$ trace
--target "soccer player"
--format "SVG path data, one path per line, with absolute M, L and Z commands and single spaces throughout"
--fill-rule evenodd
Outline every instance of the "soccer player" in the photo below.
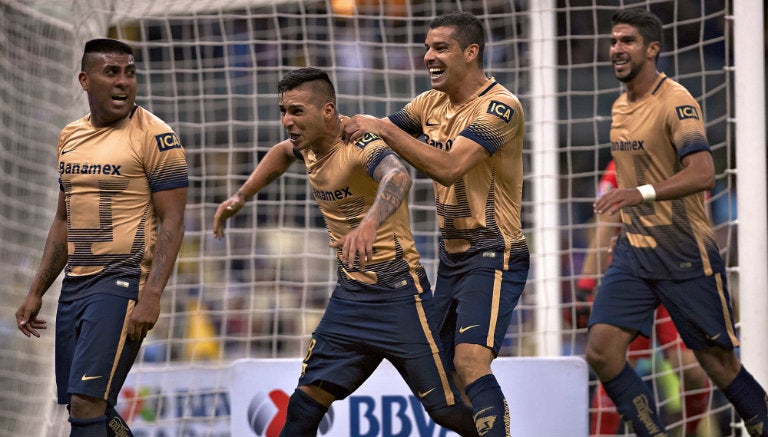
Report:
M 485 32 L 482 22 L 470 13 L 450 12 L 432 19 L 426 36 L 424 61 L 433 88 L 416 97 L 401 110 L 383 119 L 358 114 L 345 123 L 345 139 L 355 141 L 368 132 L 379 135 L 403 158 L 434 180 L 435 203 L 441 231 L 440 260 L 435 288 L 435 301 L 441 337 L 446 348 L 451 347 L 452 364 L 473 408 L 478 432 L 489 437 L 509 435 L 509 413 L 506 400 L 490 366 L 499 351 L 515 307 L 524 289 L 529 269 L 529 251 L 521 227 L 521 207 L 523 172 L 522 157 L 524 118 L 522 107 L 515 95 L 483 72 Z
M 700 420 L 706 412 L 710 396 L 707 376 L 696 360 L 694 353 L 684 345 L 666 309 L 661 304 L 657 309 L 653 326 L 658 344 L 666 358 L 674 369 L 682 369 L 682 384 L 680 388 L 684 393 L 685 436 L 696 436 Z M 620 215 L 614 214 L 599 217 L 595 231 L 590 243 L 590 250 L 585 257 L 580 278 L 577 282 L 577 297 L 581 304 L 592 301 L 597 284 L 597 277 L 605 271 L 610 262 L 610 251 L 620 223 Z M 590 423 L 590 435 L 613 435 L 618 432 L 621 420 L 611 400 L 602 386 L 598 385 L 592 401 L 592 413 Z M 639 359 L 649 358 L 651 349 L 650 339 L 638 335 L 630 344 L 628 350 L 628 360 L 633 367 Z M 615 162 L 610 160 L 598 185 L 598 197 L 618 187 L 615 166 Z M 577 318 L 587 323 L 589 306 L 586 315 Z
M 288 73 L 278 84 L 279 106 L 288 138 L 272 147 L 237 192 L 219 205 L 213 220 L 213 234 L 221 239 L 225 221 L 242 208 L 245 202 L 282 174 L 297 160 L 304 162 L 315 199 L 324 216 L 332 247 L 336 248 L 338 281 L 322 318 L 312 336 L 304 361 L 297 388 L 290 398 L 285 425 L 280 436 L 289 437 L 315 436 L 322 419 L 333 400 L 346 398 L 367 379 L 384 359 L 391 361 L 435 422 L 464 436 L 477 436 L 471 413 L 450 381 L 438 341 L 430 326 L 433 302 L 429 283 L 412 236 L 406 195 L 413 181 L 397 156 L 377 135 L 366 135 L 354 144 L 341 141 L 342 116 L 337 112 L 335 89 L 327 74 L 315 68 L 302 68 Z
M 739 345 L 735 332 L 724 267 L 705 208 L 705 192 L 714 186 L 714 166 L 699 105 L 685 88 L 657 70 L 656 65 L 661 48 L 662 24 L 655 15 L 642 9 L 627 9 L 616 12 L 612 19 L 609 55 L 616 77 L 625 85 L 625 92 L 614 102 L 610 137 L 612 156 L 616 163 L 619 187 L 596 199 L 594 209 L 597 214 L 621 214 L 622 227 L 612 253 L 612 260 L 593 303 L 585 356 L 625 420 L 629 421 L 638 436 L 667 436 L 649 388 L 626 361 L 627 346 L 639 334 L 649 337 L 655 309 L 664 304 L 687 347 L 693 350 L 701 366 L 743 419 L 751 436 L 768 436 L 768 410 L 766 392 L 742 365 L 733 349 Z
M 118 394 L 136 357 L 143 339 L 158 320 L 162 293 L 171 274 L 183 237 L 188 175 L 184 151 L 176 134 L 166 123 L 136 104 L 136 69 L 131 47 L 122 42 L 110 39 L 94 39 L 85 44 L 78 81 L 88 97 L 90 113 L 66 126 L 61 132 L 58 144 L 59 195 L 57 208 L 46 242 L 40 265 L 25 299 L 16 313 L 18 328 L 27 336 L 40 337 L 40 329 L 47 329 L 46 321 L 38 318 L 43 296 L 63 269 L 65 273 L 57 308 L 55 354 L 58 403 L 68 405 L 72 437 L 126 436 L 132 434 L 114 408 Z

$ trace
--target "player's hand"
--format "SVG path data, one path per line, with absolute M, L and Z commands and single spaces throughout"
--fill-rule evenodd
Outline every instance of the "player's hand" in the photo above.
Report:
M 44 320 L 36 318 L 42 306 L 42 297 L 28 294 L 24 301 L 15 314 L 18 329 L 27 337 L 34 336 L 39 338 L 40 334 L 37 329 L 47 329 L 47 322 Z
M 366 265 L 373 257 L 373 246 L 376 236 L 376 225 L 371 221 L 367 220 L 363 220 L 360 225 L 345 236 L 335 241 L 330 243 L 330 247 L 334 248 L 341 251 L 340 258 L 341 262 L 346 264 L 348 269 L 352 269 L 356 258 L 358 259 L 358 267 L 360 272 L 364 272 Z
M 245 197 L 238 193 L 226 200 L 219 205 L 213 219 L 213 234 L 215 238 L 222 239 L 224 234 L 224 225 L 226 221 L 243 207 L 245 203 Z
M 152 295 L 145 292 L 134 307 L 128 321 L 127 332 L 128 338 L 134 341 L 143 339 L 154 326 L 159 318 L 160 310 L 160 302 L 159 297 L 152 297 Z
M 596 199 L 593 205 L 594 212 L 597 214 L 602 214 L 606 213 L 610 215 L 616 214 L 622 208 L 637 205 L 643 202 L 643 196 L 637 188 L 617 188 L 609 191 Z
M 379 119 L 370 115 L 358 114 L 346 120 L 342 124 L 342 139 L 347 143 L 353 143 L 360 139 L 364 134 L 369 133 L 375 134 L 381 136 L 378 129 Z

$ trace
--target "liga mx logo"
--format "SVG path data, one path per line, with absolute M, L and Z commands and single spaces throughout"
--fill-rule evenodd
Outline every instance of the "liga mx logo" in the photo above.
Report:
M 267 394 L 261 393 L 257 393 L 253 398 L 248 406 L 247 415 L 249 425 L 252 430 L 257 436 L 270 437 L 278 437 L 285 423 L 289 399 L 289 395 L 280 389 L 274 389 Z M 334 414 L 332 406 L 324 416 L 319 426 L 319 431 L 322 436 L 328 433 L 333 423 L 333 418 Z

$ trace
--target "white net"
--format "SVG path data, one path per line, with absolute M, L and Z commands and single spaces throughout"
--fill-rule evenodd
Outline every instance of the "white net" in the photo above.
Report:
M 3 435 L 41 435 L 40 418 L 53 404 L 52 378 L 53 362 L 53 315 L 58 290 L 51 290 L 45 305 L 43 318 L 48 320 L 49 329 L 41 339 L 31 342 L 16 329 L 14 314 L 36 270 L 56 203 L 55 144 L 61 127 L 73 119 L 74 101 L 79 94 L 75 88 L 74 62 L 77 48 L 72 41 L 72 25 L 57 18 L 16 3 L 0 2 L 0 46 L 2 50 L 0 73 L 4 79 L 0 83 L 0 160 L 2 167 L 0 174 L 0 261 L 0 275 L 3 279 L 0 325 L 0 385 L 0 425 Z
M 0 435 L 67 435 L 60 408 L 54 408 L 52 328 L 32 342 L 15 329 L 13 316 L 37 267 L 56 197 L 55 146 L 59 129 L 88 110 L 76 81 L 83 41 L 96 36 L 112 36 L 133 44 L 139 69 L 139 103 L 171 124 L 184 142 L 190 167 L 190 188 L 186 219 L 187 233 L 174 276 L 165 293 L 160 321 L 147 339 L 134 373 L 149 367 L 200 364 L 220 369 L 243 357 L 300 357 L 335 281 L 335 271 L 322 218 L 311 197 L 303 168 L 296 166 L 252 200 L 229 224 L 224 241 L 211 238 L 211 220 L 216 207 L 239 187 L 270 146 L 284 139 L 276 99 L 276 81 L 293 68 L 310 65 L 327 69 L 336 84 L 341 113 L 386 116 L 429 87 L 422 61 L 424 34 L 433 16 L 452 9 L 469 10 L 483 19 L 490 34 L 486 52 L 487 72 L 518 94 L 527 110 L 541 103 L 532 93 L 532 51 L 530 2 L 486 0 L 294 1 L 267 4 L 258 0 L 134 1 L 76 0 L 65 5 L 4 0 L 0 4 L 0 68 L 2 184 L 0 190 L 0 255 L 4 285 L 0 379 Z M 556 85 L 549 83 L 557 97 L 558 191 L 550 200 L 557 203 L 559 246 L 544 249 L 562 261 L 556 301 L 542 298 L 542 280 L 534 262 L 527 290 L 511 325 L 501 354 L 508 356 L 537 356 L 541 314 L 555 314 L 563 328 L 556 333 L 563 355 L 581 355 L 586 330 L 575 326 L 574 290 L 592 230 L 591 203 L 609 155 L 610 105 L 621 89 L 608 68 L 607 48 L 610 17 L 617 7 L 636 5 L 653 9 L 665 24 L 665 42 L 660 69 L 687 86 L 701 102 L 717 166 L 717 185 L 711 196 L 712 215 L 726 260 L 735 270 L 734 233 L 735 227 L 731 92 L 729 61 L 729 5 L 723 1 L 559 1 L 543 12 L 556 20 L 555 33 L 543 42 L 557 48 Z M 674 431 L 679 432 L 691 419 L 685 411 L 685 396 L 668 387 L 681 379 L 681 369 L 672 367 L 659 347 L 653 346 L 645 372 Z M 431 181 L 417 173 L 410 196 L 414 235 L 431 279 L 436 271 L 437 238 Z M 543 231 L 533 211 L 541 207 L 530 195 L 542 175 L 530 174 L 540 146 L 527 139 L 524 223 L 532 247 Z M 733 435 L 731 410 L 713 393 L 700 435 Z M 44 312 L 52 326 L 57 292 L 50 290 Z M 730 291 L 737 295 L 735 278 Z

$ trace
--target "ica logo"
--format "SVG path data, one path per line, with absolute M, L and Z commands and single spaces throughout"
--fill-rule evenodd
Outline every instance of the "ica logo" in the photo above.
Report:
M 369 133 L 365 133 L 355 144 L 356 144 L 356 146 L 362 149 L 372 142 L 376 140 L 380 139 L 380 137 L 374 134 Z
M 675 108 L 677 114 L 678 120 L 693 119 L 699 119 L 698 111 L 694 106 L 688 105 L 680 106 Z
M 155 136 L 155 137 L 159 151 L 163 152 L 172 149 L 181 147 L 181 143 L 177 137 L 172 131 L 168 133 L 160 134 Z
M 511 121 L 511 118 L 515 111 L 507 105 L 501 102 L 497 101 L 491 101 L 486 112 L 496 116 L 508 123 Z
M 257 393 L 250 402 L 247 412 L 247 416 L 251 430 L 258 436 L 263 437 L 278 437 L 285 423 L 289 398 L 288 394 L 281 390 L 275 389 L 266 394 L 262 393 Z M 319 425 L 319 431 L 321 435 L 325 435 L 330 429 L 333 423 L 334 412 L 331 406 Z

